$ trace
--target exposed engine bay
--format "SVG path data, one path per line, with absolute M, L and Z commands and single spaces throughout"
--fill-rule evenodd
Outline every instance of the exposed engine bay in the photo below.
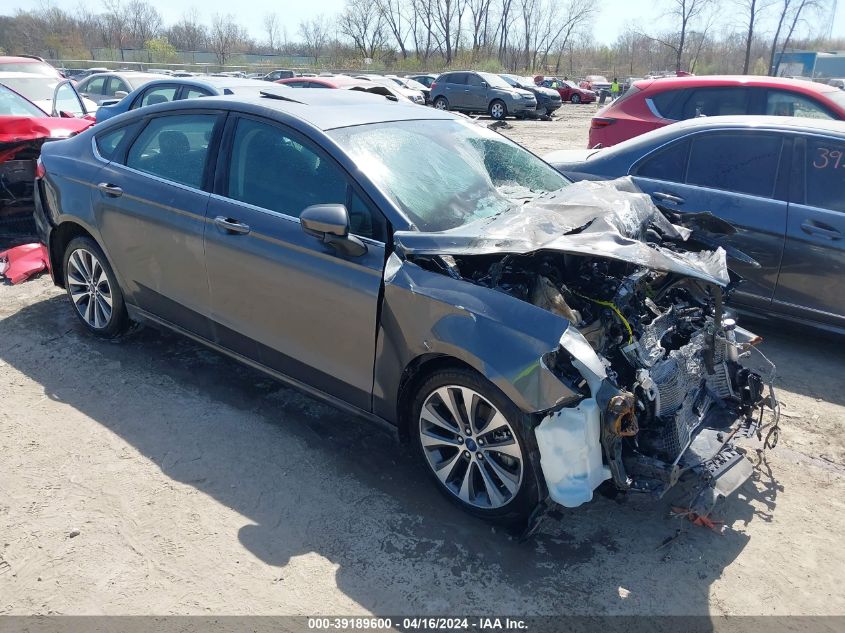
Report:
M 739 326 L 724 310 L 725 294 L 735 280 L 729 276 L 724 249 L 709 250 L 712 236 L 697 242 L 695 232 L 672 224 L 645 196 L 629 189 L 629 181 L 615 191 L 606 183 L 578 183 L 576 195 L 566 196 L 583 224 L 559 235 L 551 212 L 553 195 L 523 209 L 528 213 L 519 222 L 535 231 L 530 241 L 507 239 L 524 237 L 513 232 L 498 239 L 510 252 L 496 252 L 488 231 L 477 241 L 459 234 L 448 240 L 439 239 L 448 254 L 432 255 L 423 240 L 409 247 L 417 251 L 410 255 L 418 265 L 503 293 L 558 315 L 570 324 L 559 347 L 541 360 L 575 395 L 570 402 L 547 415 L 535 429 L 550 498 L 571 508 L 591 499 L 594 488 L 609 478 L 617 489 L 650 493 L 661 497 L 680 481 L 693 481 L 688 512 L 707 517 L 717 500 L 734 492 L 752 474 L 752 466 L 738 440 L 755 436 L 771 448 L 778 442 L 779 407 L 772 386 L 774 367 L 756 347 L 761 340 Z M 537 229 L 535 213 L 553 221 Z M 598 204 L 608 198 L 613 206 Z

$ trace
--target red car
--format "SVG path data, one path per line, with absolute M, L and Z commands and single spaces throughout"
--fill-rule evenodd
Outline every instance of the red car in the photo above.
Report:
M 0 184 L 0 233 L 4 233 L 13 228 L 33 231 L 32 221 L 34 206 L 33 187 L 36 171 L 36 163 L 43 143 L 55 139 L 65 138 L 75 135 L 92 125 L 93 121 L 81 118 L 65 117 L 52 117 L 14 91 L 0 84 Z
M 793 116 L 845 120 L 845 92 L 834 87 L 809 81 L 757 76 L 691 76 L 665 78 L 637 81 L 619 98 L 598 112 L 591 122 L 588 148 L 607 147 L 677 121 L 702 116 L 737 115 L 751 114 Z
M 555 88 L 560 95 L 562 101 L 568 101 L 574 104 L 583 103 L 593 103 L 596 99 L 596 93 L 591 90 L 579 87 L 575 82 L 567 80 L 546 79 L 541 83 L 545 87 L 552 87 L 553 82 L 557 84 Z

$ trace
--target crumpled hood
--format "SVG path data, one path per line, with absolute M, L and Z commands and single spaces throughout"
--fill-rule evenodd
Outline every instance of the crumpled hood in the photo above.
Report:
M 583 181 L 529 200 L 521 207 L 444 232 L 428 233 L 408 231 L 396 232 L 393 239 L 399 255 L 478 255 L 498 253 L 524 253 L 546 250 L 625 261 L 660 271 L 672 272 L 724 286 L 730 282 L 724 249 L 694 252 L 672 250 L 669 246 L 645 242 L 648 229 L 655 229 L 676 246 L 690 236 L 690 230 L 671 223 L 656 207 L 649 196 L 639 191 L 630 178 L 601 182 Z
M 40 144 L 44 141 L 51 138 L 67 138 L 88 128 L 94 123 L 89 120 L 74 118 L 11 116 L 0 116 L 0 162 L 12 159 L 18 152 L 27 147 L 31 147 L 34 141 Z

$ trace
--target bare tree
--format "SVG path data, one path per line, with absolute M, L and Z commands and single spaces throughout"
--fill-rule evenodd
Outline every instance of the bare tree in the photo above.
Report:
M 267 44 L 271 53 L 275 53 L 279 45 L 280 30 L 281 26 L 278 14 L 274 12 L 264 14 L 263 19 L 263 24 L 265 33 L 267 37 Z
M 408 55 L 406 40 L 409 30 L 408 20 L 405 13 L 410 9 L 404 0 L 376 0 L 376 5 L 384 20 L 386 25 L 400 50 L 403 59 L 407 59 Z
M 743 13 L 744 19 L 746 22 L 744 30 L 745 44 L 745 53 L 742 74 L 748 74 L 750 66 L 752 45 L 754 40 L 755 30 L 761 15 L 771 5 L 767 0 L 735 0 L 737 6 Z
M 386 42 L 385 22 L 383 13 L 379 9 L 373 0 L 347 0 L 346 6 L 338 19 L 338 27 L 340 32 L 352 40 L 353 45 L 361 54 L 363 58 L 374 58 L 379 50 L 383 48 Z
M 677 20 L 677 29 L 668 36 L 651 38 L 674 51 L 675 56 L 675 71 L 682 71 L 683 59 L 689 30 L 694 22 L 714 0 L 671 0 L 671 7 L 668 14 Z
M 199 50 L 206 45 L 208 38 L 208 33 L 206 28 L 200 21 L 198 12 L 196 8 L 191 8 L 183 14 L 179 22 L 168 29 L 167 34 L 169 40 L 178 50 L 193 51 Z
M 329 25 L 324 16 L 320 14 L 308 20 L 301 21 L 299 25 L 299 33 L 302 38 L 307 54 L 313 59 L 315 67 L 318 65 L 320 58 L 330 40 Z
M 241 27 L 236 23 L 233 15 L 229 14 L 225 15 L 219 14 L 215 14 L 212 20 L 212 24 L 209 34 L 209 45 L 217 60 L 220 66 L 225 66 L 227 62 L 242 43 L 244 37 L 244 33 Z
M 125 6 L 125 12 L 126 26 L 129 42 L 133 47 L 140 48 L 149 40 L 153 39 L 160 33 L 163 22 L 161 15 L 156 8 L 143 0 L 130 0 Z
M 770 75 L 775 75 L 776 71 L 774 61 L 776 52 L 780 43 L 780 53 L 783 55 L 797 28 L 806 15 L 814 11 L 822 10 L 826 4 L 824 0 L 782 0 L 781 2 L 777 26 L 770 49 L 769 69 Z M 786 30 L 784 37 L 780 39 L 785 28 Z

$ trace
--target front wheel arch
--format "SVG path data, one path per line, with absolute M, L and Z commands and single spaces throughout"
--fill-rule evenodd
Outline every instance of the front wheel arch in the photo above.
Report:
M 405 443 L 410 437 L 412 400 L 417 390 L 428 377 L 439 371 L 451 369 L 466 369 L 481 375 L 471 365 L 455 357 L 435 353 L 419 356 L 410 361 L 403 371 L 400 381 L 396 401 L 396 417 L 400 439 Z
M 72 240 L 78 237 L 85 237 L 97 241 L 88 230 L 78 223 L 70 221 L 66 221 L 58 225 L 52 232 L 50 236 L 49 251 L 49 255 L 51 267 L 51 273 L 56 284 L 63 288 L 65 287 L 64 274 L 64 257 L 67 246 Z

